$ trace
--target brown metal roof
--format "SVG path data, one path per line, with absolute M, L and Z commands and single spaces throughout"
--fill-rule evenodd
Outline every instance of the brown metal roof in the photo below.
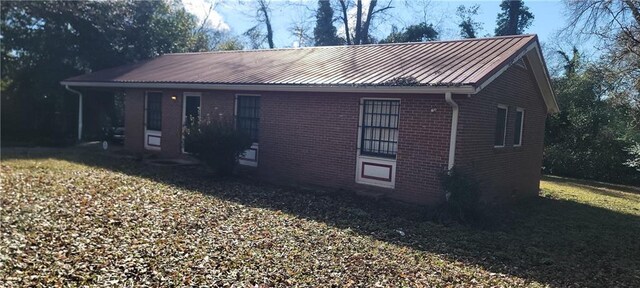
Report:
M 477 86 L 518 57 L 533 43 L 537 43 L 537 38 L 534 34 L 502 37 L 413 43 L 363 45 L 239 51 L 168 54 L 143 62 L 99 71 L 66 79 L 63 84 L 72 85 L 79 82 L 136 83 L 232 84 L 255 85 L 273 84 L 277 85 L 380 86 L 389 85 L 412 86 Z M 400 84 L 399 79 L 410 79 L 409 84 Z

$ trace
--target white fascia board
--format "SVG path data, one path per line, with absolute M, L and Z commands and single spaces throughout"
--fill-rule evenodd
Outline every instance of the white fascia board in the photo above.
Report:
M 508 63 L 485 81 L 477 86 L 475 90 L 472 94 L 476 94 L 486 87 L 522 58 L 526 56 L 528 59 L 536 81 L 547 107 L 547 113 L 555 113 L 559 112 L 559 109 L 555 95 L 551 86 L 550 78 L 549 78 L 544 61 L 541 54 L 539 44 L 537 42 L 532 43 L 509 63 Z
M 269 91 L 292 92 L 333 92 L 356 93 L 416 94 L 441 94 L 446 92 L 450 92 L 458 94 L 474 94 L 475 88 L 471 86 L 411 86 L 407 87 L 397 86 L 323 86 L 269 85 L 246 85 L 224 84 L 173 83 L 138 83 L 116 82 L 86 82 L 62 81 L 61 84 L 70 86 L 81 87 L 116 88 L 147 89 L 186 89 L 209 90 L 225 90 L 248 91 Z

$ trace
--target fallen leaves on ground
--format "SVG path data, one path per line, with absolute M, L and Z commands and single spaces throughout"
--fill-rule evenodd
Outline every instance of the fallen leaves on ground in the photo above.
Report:
M 358 202 L 367 200 L 336 194 L 302 192 L 290 189 L 238 180 L 211 179 L 196 169 L 172 169 L 147 166 L 133 161 L 101 158 L 102 167 L 56 159 L 27 158 L 3 160 L 1 169 L 0 212 L 0 283 L 9 286 L 55 286 L 59 285 L 120 286 L 146 285 L 153 286 L 177 286 L 198 285 L 221 286 L 358 286 L 374 287 L 405 286 L 491 287 L 498 286 L 545 286 L 544 278 L 518 271 L 517 260 L 504 260 L 494 255 L 505 241 L 497 240 L 498 244 L 476 243 L 480 238 L 466 237 L 476 232 L 464 227 L 446 227 L 385 212 L 380 215 Z M 500 237 L 500 232 L 477 231 L 483 237 Z M 546 251 L 526 251 L 526 255 L 545 255 Z M 478 252 L 467 248 L 478 244 Z M 532 262 L 525 259 L 523 269 Z

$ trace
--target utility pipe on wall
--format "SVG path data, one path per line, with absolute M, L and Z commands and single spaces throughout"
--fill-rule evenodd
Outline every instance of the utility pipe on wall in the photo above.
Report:
M 65 89 L 69 91 L 78 95 L 79 96 L 78 119 L 78 126 L 77 137 L 78 141 L 81 141 L 82 137 L 83 117 L 83 97 L 82 93 L 69 87 L 68 85 L 65 85 Z
M 448 163 L 448 170 L 450 170 L 454 167 L 455 161 L 455 154 L 457 135 L 459 108 L 458 104 L 452 99 L 452 92 L 445 92 L 445 98 L 446 102 L 452 107 L 452 116 L 451 127 L 449 152 Z

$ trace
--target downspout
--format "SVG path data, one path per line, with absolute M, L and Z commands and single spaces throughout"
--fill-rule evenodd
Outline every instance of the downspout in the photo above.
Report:
M 69 91 L 78 95 L 79 96 L 78 119 L 78 126 L 77 137 L 78 141 L 81 141 L 82 137 L 83 117 L 83 97 L 82 93 L 69 87 L 69 85 L 65 85 L 65 89 Z
M 457 103 L 452 99 L 452 92 L 445 92 L 445 98 L 446 102 L 452 107 L 452 119 L 451 123 L 450 142 L 449 148 L 448 165 L 448 170 L 450 170 L 454 167 L 455 161 L 455 154 L 457 135 L 458 120 L 459 112 L 459 107 Z

